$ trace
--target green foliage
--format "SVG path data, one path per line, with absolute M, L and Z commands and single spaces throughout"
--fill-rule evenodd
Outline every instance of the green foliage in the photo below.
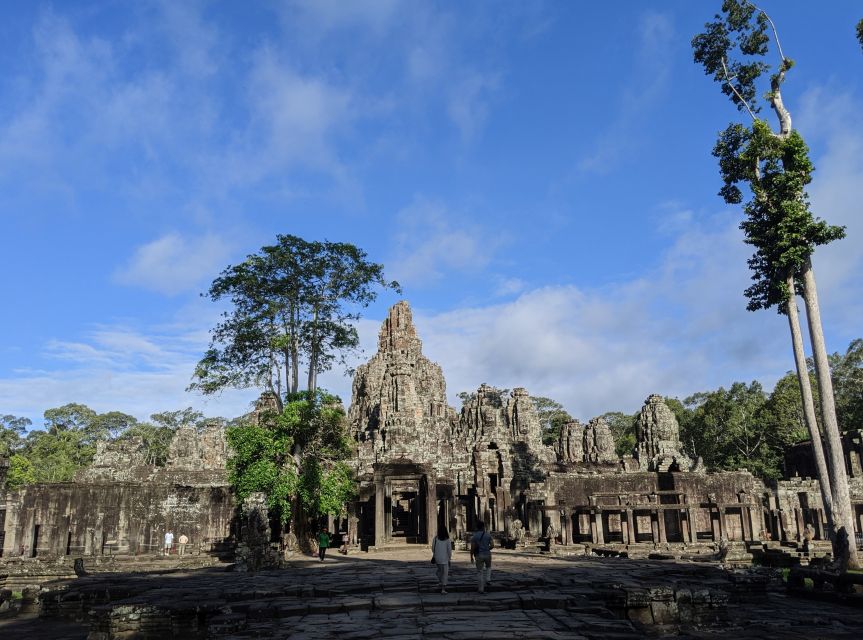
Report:
M 813 170 L 808 148 L 800 135 L 795 131 L 784 137 L 774 135 L 765 121 L 755 120 L 750 131 L 739 124 L 731 124 L 720 136 L 713 153 L 719 160 L 724 185 L 720 193 L 730 205 L 741 202 L 743 197 L 739 184 L 746 184 L 753 195 L 744 206 L 745 219 L 741 224 L 747 243 L 755 247 L 755 253 L 748 261 L 754 283 L 745 291 L 750 311 L 776 306 L 780 312 L 785 312 L 785 302 L 792 293 L 787 288 L 786 275 L 799 273 L 807 263 L 815 247 L 845 237 L 844 228 L 830 225 L 812 215 L 805 187 L 810 183 Z
M 346 356 L 359 346 L 358 334 L 354 325 L 360 316 L 359 311 L 377 298 L 377 287 L 399 290 L 398 283 L 384 280 L 382 265 L 369 262 L 364 251 L 349 243 L 309 242 L 293 235 L 278 235 L 276 245 L 266 246 L 240 264 L 226 268 L 210 287 L 207 295 L 213 300 L 229 299 L 234 307 L 213 330 L 210 347 L 197 366 L 191 387 L 209 395 L 228 387 L 258 387 L 272 391 L 281 399 L 283 392 L 297 393 L 298 389 L 297 372 L 302 360 L 309 373 L 308 390 L 315 390 L 317 373 L 330 369 L 335 361 L 344 364 Z
M 632 455 L 636 445 L 636 422 L 639 414 L 630 415 L 619 412 L 608 412 L 600 416 L 610 427 L 615 444 L 615 452 L 617 456 Z
M 863 428 L 863 339 L 858 338 L 851 342 L 844 355 L 837 353 L 829 356 L 836 405 L 837 417 L 840 426 L 843 430 L 858 429 Z
M 809 433 L 806 425 L 798 377 L 796 373 L 790 372 L 778 380 L 762 411 L 762 424 L 764 428 L 786 446 L 797 442 L 806 441 L 809 437 Z M 816 410 L 816 420 L 818 415 L 819 397 L 819 391 L 813 374 L 810 373 L 810 383 Z
M 36 476 L 34 471 L 32 462 L 24 455 L 20 454 L 15 454 L 10 457 L 6 481 L 8 489 L 15 489 L 23 485 L 36 482 Z
M 749 302 L 747 308 L 752 311 L 776 306 L 780 313 L 785 313 L 787 300 L 797 292 L 788 291 L 787 277 L 792 275 L 799 289 L 798 273 L 805 268 L 815 247 L 844 237 L 844 228 L 830 225 L 812 216 L 805 188 L 810 182 L 813 169 L 808 148 L 799 133 L 790 129 L 790 118 L 781 100 L 781 86 L 793 62 L 780 52 L 780 65 L 770 77 L 770 89 L 763 95 L 780 117 L 780 132 L 775 134 L 767 123 L 754 117 L 759 112 L 757 80 L 772 68 L 761 59 L 767 54 L 771 24 L 765 13 L 747 0 L 724 0 L 721 14 L 705 26 L 705 31 L 692 40 L 695 61 L 721 85 L 722 90 L 740 110 L 747 110 L 754 118 L 751 129 L 734 122 L 720 133 L 712 154 L 718 159 L 723 185 L 719 193 L 728 204 L 744 203 L 743 186 L 752 194 L 744 206 L 745 220 L 740 224 L 747 241 L 756 250 L 748 262 L 754 283 L 744 292 Z
M 861 45 L 861 48 L 863 48 L 863 18 L 857 24 L 856 28 L 856 32 L 857 38 Z
M 537 396 L 532 398 L 537 415 L 539 419 L 542 430 L 542 439 L 544 444 L 550 445 L 556 442 L 559 438 L 562 426 L 573 419 L 560 403 L 545 397 Z
M 706 74 L 713 76 L 716 81 L 721 83 L 723 93 L 733 101 L 740 111 L 748 107 L 757 113 L 758 80 L 770 67 L 759 58 L 766 54 L 769 39 L 767 32 L 769 25 L 767 18 L 755 5 L 745 0 L 724 0 L 722 7 L 723 16 L 716 14 L 713 21 L 705 24 L 705 32 L 693 37 L 692 44 L 695 61 L 703 66 Z M 743 103 L 737 96 L 742 97 Z
M 0 456 L 9 456 L 21 446 L 23 442 L 23 437 L 31 423 L 30 419 L 11 415 L 4 415 L 0 417 Z
M 773 392 L 768 396 L 757 381 L 748 385 L 738 382 L 733 383 L 730 388 L 694 394 L 683 401 L 668 402 L 669 406 L 678 418 L 681 429 L 681 440 L 690 454 L 698 453 L 709 468 L 730 470 L 745 468 L 764 478 L 772 479 L 781 476 L 783 453 L 788 446 L 806 439 L 808 434 L 802 416 L 802 406 L 796 375 L 789 374 L 780 380 Z
M 266 492 L 270 511 L 285 524 L 295 516 L 292 504 L 297 503 L 306 515 L 317 515 L 340 511 L 353 492 L 353 481 L 350 469 L 343 461 L 350 455 L 350 441 L 345 428 L 345 415 L 339 399 L 322 390 L 313 393 L 301 392 L 289 396 L 282 412 L 264 424 L 243 423 L 227 428 L 227 438 L 234 452 L 228 462 L 230 480 L 241 500 L 253 492 Z
M 174 434 L 174 429 L 164 426 L 160 426 L 147 422 L 140 422 L 133 425 L 120 435 L 117 440 L 129 439 L 135 437 L 140 438 L 145 452 L 145 459 L 147 464 L 158 466 L 164 466 L 167 460 L 168 453 Z
M 195 410 L 191 407 L 173 411 L 167 411 L 151 414 L 150 418 L 157 427 L 163 427 L 172 431 L 184 426 L 193 426 L 199 429 L 212 419 L 205 418 L 202 412 Z

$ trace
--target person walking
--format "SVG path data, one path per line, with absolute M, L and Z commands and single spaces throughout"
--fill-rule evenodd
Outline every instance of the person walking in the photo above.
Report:
M 173 532 L 167 531 L 164 536 L 164 542 L 163 551 L 165 556 L 169 555 L 171 551 L 173 546 L 174 536 Z
M 494 545 L 491 535 L 486 531 L 484 522 L 480 521 L 477 524 L 478 529 L 473 535 L 470 542 L 471 560 L 475 562 L 478 574 L 478 593 L 485 594 L 486 586 L 490 586 L 491 558 L 491 551 Z
M 452 555 L 452 544 L 447 529 L 444 525 L 440 525 L 437 534 L 433 539 L 432 544 L 432 550 L 433 554 L 432 561 L 435 563 L 437 576 L 442 594 L 447 594 L 446 588 L 448 581 L 448 576 Z
M 178 539 L 178 552 L 179 556 L 183 556 L 185 552 L 185 548 L 189 541 L 188 537 L 182 533 Z
M 319 548 L 318 553 L 320 561 L 324 562 L 325 553 L 330 543 L 330 538 L 327 527 L 325 527 L 318 536 L 318 540 Z

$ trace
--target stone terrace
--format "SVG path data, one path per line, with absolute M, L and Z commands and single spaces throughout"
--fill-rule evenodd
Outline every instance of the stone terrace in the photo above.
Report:
M 288 569 L 242 574 L 213 569 L 142 574 L 103 574 L 55 583 L 42 593 L 43 618 L 0 619 L 0 637 L 107 639 L 185 637 L 249 638 L 429 638 L 472 639 L 481 638 L 587 638 L 618 639 L 668 635 L 685 638 L 860 638 L 863 631 L 863 611 L 847 606 L 789 597 L 770 571 L 728 573 L 714 564 L 590 557 L 551 557 L 504 551 L 495 552 L 491 593 L 475 594 L 475 573 L 465 552 L 456 552 L 448 595 L 438 594 L 427 552 L 414 548 L 396 552 L 328 557 L 324 564 L 309 558 L 297 558 Z

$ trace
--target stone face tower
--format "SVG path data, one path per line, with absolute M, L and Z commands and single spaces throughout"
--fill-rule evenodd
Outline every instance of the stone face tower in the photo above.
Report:
M 422 354 L 422 344 L 413 325 L 411 309 L 407 302 L 402 301 L 392 307 L 380 330 L 378 352 L 369 362 L 358 367 L 354 380 L 349 418 L 354 438 L 358 445 L 359 474 L 371 472 L 374 463 L 391 463 L 403 461 L 441 466 L 452 458 L 455 412 L 447 406 L 445 380 L 440 366 L 432 362 Z
M 665 403 L 661 396 L 654 394 L 647 398 L 639 416 L 637 426 L 637 450 L 640 469 L 644 471 L 658 471 L 663 472 L 671 470 L 688 471 L 691 466 L 691 460 L 680 451 L 679 426 L 674 414 Z

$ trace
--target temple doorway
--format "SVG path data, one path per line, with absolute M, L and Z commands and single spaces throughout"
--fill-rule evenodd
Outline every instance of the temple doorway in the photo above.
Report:
M 421 515 L 424 511 L 418 507 L 419 496 L 417 491 L 394 491 L 391 500 L 391 512 L 392 524 L 391 535 L 394 540 L 402 539 L 409 544 L 418 542 Z

